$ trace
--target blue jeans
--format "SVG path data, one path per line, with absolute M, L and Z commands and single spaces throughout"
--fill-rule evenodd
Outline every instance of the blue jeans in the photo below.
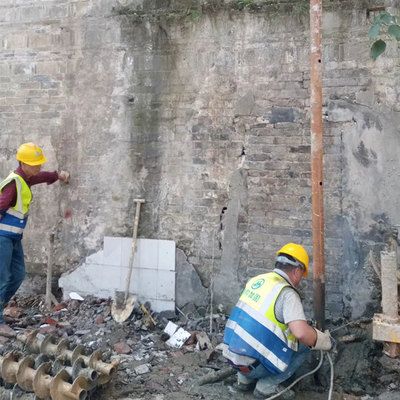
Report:
M 17 291 L 25 277 L 25 270 L 24 255 L 21 240 L 11 238 L 4 236 L 0 236 L 0 324 L 4 323 L 3 314 L 3 308 Z
M 272 375 L 261 363 L 256 368 L 252 370 L 247 374 L 241 374 L 249 379 L 254 379 L 256 380 L 266 378 L 271 386 L 276 386 L 290 378 L 296 371 L 305 361 L 310 351 L 309 347 L 299 344 L 299 349 L 294 355 L 291 362 L 288 367 L 285 371 L 281 373 L 276 375 Z

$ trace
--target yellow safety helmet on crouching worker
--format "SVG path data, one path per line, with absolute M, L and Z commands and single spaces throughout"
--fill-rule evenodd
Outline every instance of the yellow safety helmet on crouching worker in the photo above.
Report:
M 296 260 L 301 263 L 304 268 L 303 276 L 307 278 L 309 266 L 309 257 L 307 252 L 304 248 L 304 247 L 298 244 L 293 243 L 289 243 L 285 245 L 282 248 L 276 252 L 277 255 L 284 254 L 288 255 L 292 257 Z
M 16 156 L 17 160 L 23 163 L 31 166 L 35 166 L 44 164 L 47 160 L 43 153 L 43 151 L 40 147 L 33 143 L 23 143 L 18 149 Z

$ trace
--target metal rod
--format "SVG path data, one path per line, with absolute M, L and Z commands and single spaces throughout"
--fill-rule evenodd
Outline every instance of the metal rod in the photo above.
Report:
M 314 298 L 314 315 L 318 329 L 323 329 L 325 322 L 325 275 L 324 252 L 324 219 L 323 196 L 323 132 L 322 109 L 322 0 L 310 0 L 310 25 L 311 47 L 310 65 L 311 69 L 310 74 L 310 81 L 311 95 L 310 99 L 311 115 L 311 165 L 312 187 L 312 216 L 313 250 L 313 276 Z
M 52 286 L 53 264 L 53 254 L 54 244 L 55 234 L 51 233 L 49 237 L 49 245 L 48 254 L 47 271 L 46 292 L 46 306 L 48 310 L 51 310 L 52 302 Z

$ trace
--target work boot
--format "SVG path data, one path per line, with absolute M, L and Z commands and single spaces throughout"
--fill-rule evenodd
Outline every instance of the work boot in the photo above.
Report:
M 234 388 L 242 392 L 245 392 L 250 391 L 254 389 L 256 385 L 256 380 L 247 378 L 246 376 L 241 373 L 237 373 L 237 382 L 234 386 Z
M 285 390 L 285 387 L 282 385 L 271 385 L 269 378 L 263 378 L 258 381 L 255 388 L 253 393 L 256 398 L 264 399 L 275 395 L 280 392 Z M 289 389 L 280 396 L 279 395 L 279 399 L 288 400 L 295 400 L 295 395 L 294 391 Z
M 0 336 L 6 337 L 8 338 L 12 338 L 16 337 L 16 333 L 11 327 L 4 323 L 0 324 Z

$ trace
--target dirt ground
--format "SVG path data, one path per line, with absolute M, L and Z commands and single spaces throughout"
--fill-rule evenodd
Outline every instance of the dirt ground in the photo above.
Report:
M 206 376 L 228 368 L 220 351 L 215 349 L 222 340 L 226 316 L 221 313 L 208 316 L 206 310 L 189 305 L 178 314 L 170 313 L 151 314 L 157 325 L 152 324 L 148 314 L 138 306 L 128 321 L 118 325 L 111 316 L 110 301 L 91 298 L 80 301 L 72 300 L 58 307 L 50 313 L 44 312 L 43 301 L 40 297 L 18 298 L 8 309 L 10 325 L 22 333 L 38 328 L 40 337 L 51 335 L 55 337 L 56 342 L 62 338 L 68 339 L 71 350 L 77 345 L 83 345 L 89 355 L 100 348 L 105 362 L 119 362 L 118 369 L 109 383 L 90 393 L 90 398 L 96 400 L 126 400 L 130 399 L 157 400 L 210 399 L 228 400 L 237 399 L 254 399 L 253 393 L 240 393 L 235 387 L 236 377 L 232 375 L 213 383 L 199 385 L 200 380 Z M 400 361 L 383 356 L 382 345 L 371 340 L 370 324 L 365 320 L 336 331 L 337 351 L 333 354 L 335 375 L 333 400 L 379 399 L 383 400 L 400 399 Z M 326 361 L 317 373 L 306 378 L 294 387 L 296 400 L 313 400 L 328 399 L 330 365 Z M 182 348 L 172 348 L 165 341 L 170 337 L 162 331 L 170 320 L 192 335 Z M 1 339 L 0 353 L 4 355 L 11 351 L 19 351 L 24 355 L 31 354 L 30 350 L 16 339 Z M 33 395 L 22 392 L 3 382 L 0 386 L 0 399 L 34 399 Z M 312 370 L 318 361 L 316 353 L 312 351 L 304 371 Z M 195 337 L 200 333 L 209 338 L 211 345 L 201 347 Z M 333 328 L 341 326 L 345 321 L 331 322 Z M 146 310 L 151 310 L 148 304 Z

